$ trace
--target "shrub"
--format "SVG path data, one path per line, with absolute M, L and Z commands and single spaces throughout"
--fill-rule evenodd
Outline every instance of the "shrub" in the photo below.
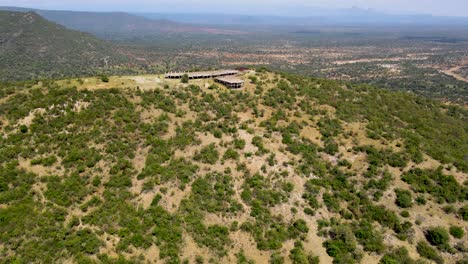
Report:
M 465 221 L 468 221 L 468 204 L 466 205 L 465 205 L 459 209 L 458 213 L 459 217 Z
M 431 260 L 433 260 L 437 263 L 440 264 L 444 263 L 444 261 L 439 255 L 437 252 L 437 251 L 424 241 L 420 241 L 419 243 L 418 241 L 417 248 L 416 246 L 417 251 L 421 256 Z
M 284 258 L 280 253 L 276 252 L 274 252 L 271 256 L 270 260 L 270 264 L 284 264 L 285 262 Z
M 318 264 L 319 262 L 319 258 L 315 256 L 311 255 L 307 255 L 301 242 L 297 241 L 299 242 L 295 242 L 295 244 L 294 248 L 290 251 L 290 255 L 289 256 L 293 264 Z
M 379 264 L 411 264 L 416 263 L 415 261 L 410 258 L 409 253 L 407 249 L 403 247 L 401 247 L 396 249 L 389 252 L 383 256 L 379 262 Z
M 24 134 L 28 132 L 28 127 L 25 125 L 21 125 L 20 128 L 21 133 L 23 133 Z
M 37 165 L 50 166 L 56 163 L 57 161 L 57 159 L 55 155 L 50 155 L 52 156 L 49 156 L 32 160 L 31 161 L 31 165 Z
M 256 84 L 258 82 L 258 78 L 255 76 L 249 76 L 248 78 L 250 79 L 251 83 Z
M 234 147 L 237 149 L 241 150 L 245 148 L 246 143 L 245 140 L 241 139 L 235 139 L 233 143 L 234 143 Z
M 326 140 L 324 150 L 324 152 L 330 155 L 334 155 L 339 152 L 338 144 L 332 140 Z
M 426 200 L 424 196 L 420 195 L 421 196 L 418 196 L 415 200 L 418 205 L 424 205 L 426 204 Z
M 255 136 L 252 140 L 252 144 L 258 148 L 258 149 L 261 154 L 268 152 L 265 148 L 263 142 L 262 138 L 258 136 Z
M 366 222 L 362 222 L 356 229 L 354 233 L 358 241 L 361 245 L 363 245 L 364 250 L 367 251 L 381 253 L 385 248 L 382 237 L 378 232 L 374 231 L 374 229 L 370 223 Z
M 219 88 L 216 84 L 212 84 L 207 88 L 210 90 L 218 90 Z
M 362 259 L 362 255 L 357 252 L 357 248 L 354 236 L 349 227 L 345 225 L 341 225 L 333 228 L 329 233 L 331 238 L 323 243 L 323 247 L 324 246 L 328 255 L 334 258 L 334 262 L 339 263 L 357 263 Z
M 188 74 L 184 74 L 181 79 L 181 83 L 189 83 L 189 78 Z
M 237 160 L 239 157 L 239 155 L 237 151 L 233 149 L 229 148 L 230 149 L 227 149 L 223 156 L 223 160 L 234 159 L 232 160 Z
M 440 247 L 448 244 L 450 240 L 449 234 L 445 228 L 441 227 L 434 227 L 427 230 L 425 235 L 428 242 L 430 242 L 432 245 Z
M 400 215 L 405 218 L 407 218 L 411 215 L 410 214 L 407 210 L 405 210 L 401 212 Z
M 288 228 L 289 236 L 293 238 L 299 237 L 302 234 L 307 234 L 309 231 L 309 229 L 306 222 L 304 220 L 300 219 L 296 221 Z
M 461 237 L 462 239 L 464 235 L 464 231 L 463 228 L 456 226 L 451 226 L 449 230 L 450 234 L 455 238 L 461 239 Z
M 194 159 L 201 162 L 213 165 L 214 164 L 218 161 L 219 157 L 219 153 L 216 148 L 214 143 L 211 144 L 201 149 L 201 151 L 194 156 Z
M 109 77 L 108 76 L 103 74 L 103 75 L 100 76 L 101 81 L 107 83 L 109 82 Z
M 445 206 L 441 209 L 443 209 L 445 213 L 449 214 L 457 212 L 456 211 L 456 210 L 455 206 L 451 205 L 446 205 L 448 206 Z
M 411 192 L 407 190 L 396 189 L 395 192 L 397 197 L 396 198 L 395 204 L 400 207 L 403 208 L 408 208 L 412 206 L 412 199 Z

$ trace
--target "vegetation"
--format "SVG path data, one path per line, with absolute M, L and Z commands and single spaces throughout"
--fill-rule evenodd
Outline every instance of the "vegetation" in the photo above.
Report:
M 127 87 L 135 77 L 110 76 L 107 84 L 99 76 L 89 79 L 96 87 L 76 79 L 0 84 L 0 239 L 0 263 L 60 263 L 68 261 L 79 263 L 144 263 L 151 261 L 166 263 L 253 263 L 253 259 L 273 263 L 317 263 L 324 260 L 316 256 L 328 255 L 336 263 L 361 263 L 370 256 L 380 259 L 381 263 L 421 263 L 409 257 L 408 250 L 417 251 L 421 258 L 452 263 L 463 260 L 463 224 L 466 219 L 467 184 L 463 180 L 466 174 L 462 151 L 466 137 L 464 110 L 456 107 L 449 111 L 444 105 L 412 95 L 385 91 L 371 87 L 257 70 L 242 77 L 255 76 L 255 85 L 239 90 L 201 88 L 208 80 L 191 80 L 189 86 L 170 79 Z M 386 239 L 405 241 L 406 248 L 389 247 Z M 421 207 L 437 210 L 438 214 L 413 213 Z M 426 234 L 427 242 L 419 240 L 416 234 Z M 435 220 L 441 226 L 427 228 Z
M 397 197 L 396 200 L 395 204 L 402 208 L 408 208 L 412 206 L 412 196 L 410 191 L 397 189 L 395 192 Z
M 380 264 L 391 264 L 395 263 L 410 264 L 416 263 L 417 262 L 410 258 L 408 250 L 405 248 L 401 247 L 393 250 L 384 255 L 381 259 L 379 263 Z
M 439 264 L 445 263 L 441 256 L 437 253 L 437 251 L 424 241 L 420 241 L 417 245 L 417 252 L 423 257 L 434 261 Z
M 184 74 L 181 79 L 181 83 L 188 83 L 189 82 L 189 78 L 188 74 Z
M 2 35 L 2 49 L 0 53 L 0 66 L 3 70 L 0 75 L 0 81 L 16 81 L 28 79 L 60 78 L 66 76 L 74 76 L 93 75 L 100 69 L 129 61 L 124 55 L 120 55 L 114 46 L 89 34 L 71 30 L 49 21 L 34 13 L 24 13 L 5 11 L 0 11 L 0 35 Z
M 410 184 L 415 191 L 419 193 L 428 193 L 432 195 L 438 202 L 443 202 L 454 203 L 458 201 L 464 201 L 468 198 L 467 196 L 468 190 L 466 186 L 462 186 L 457 182 L 453 176 L 443 175 L 440 167 L 438 170 L 425 170 L 418 169 L 412 170 L 406 173 L 402 176 L 402 180 Z
M 460 239 L 464 237 L 464 231 L 462 227 L 455 226 L 451 226 L 449 230 L 450 234 L 455 238 L 456 238 Z
M 440 248 L 447 248 L 450 240 L 450 238 L 449 234 L 445 228 L 441 227 L 435 227 L 428 229 L 426 232 L 426 238 L 431 244 Z

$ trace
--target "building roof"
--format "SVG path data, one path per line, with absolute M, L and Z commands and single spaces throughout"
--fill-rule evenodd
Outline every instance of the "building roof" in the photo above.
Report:
M 229 76 L 225 76 L 227 77 L 219 77 L 215 79 L 217 80 L 224 83 L 233 84 L 243 84 L 244 82 L 245 81 L 237 77 Z
M 186 72 L 188 73 L 183 72 L 169 73 L 164 76 L 167 78 L 180 78 L 184 75 L 186 74 L 191 78 L 210 78 L 228 75 L 234 75 L 239 73 L 239 71 L 235 70 L 216 70 L 218 71 L 213 71 L 193 72 Z

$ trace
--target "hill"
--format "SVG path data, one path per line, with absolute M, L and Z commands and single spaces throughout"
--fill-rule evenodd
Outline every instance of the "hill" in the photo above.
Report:
M 0 11 L 0 65 L 1 71 L 0 80 L 18 80 L 36 78 L 71 76 L 89 74 L 93 72 L 96 67 L 104 67 L 125 61 L 125 57 L 119 55 L 111 44 L 97 39 L 89 34 L 67 29 L 62 26 L 47 20 L 35 13 L 27 13 L 4 11 Z
M 71 11 L 45 10 L 10 7 L 0 7 L 0 10 L 10 10 L 22 12 L 35 12 L 47 19 L 71 29 L 82 31 L 109 38 L 138 36 L 139 37 L 149 35 L 157 35 L 171 33 L 196 33 L 219 34 L 236 34 L 237 32 L 227 30 L 197 26 L 183 23 L 179 23 L 164 19 L 149 19 L 142 16 L 121 12 L 87 12 Z
M 466 110 L 405 93 L 385 91 L 374 87 L 270 72 L 261 70 L 244 73 L 245 88 L 233 91 L 217 85 L 211 80 L 193 80 L 186 84 L 156 76 L 111 77 L 107 83 L 98 78 L 72 79 L 0 86 L 0 252 L 0 263 L 317 263 L 421 263 L 431 260 L 440 263 L 466 263 L 468 207 L 467 165 L 468 131 Z

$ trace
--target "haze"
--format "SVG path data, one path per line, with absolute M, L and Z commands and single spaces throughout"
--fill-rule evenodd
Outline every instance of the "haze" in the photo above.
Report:
M 231 3 L 227 3 L 215 0 L 192 1 L 174 0 L 101 0 L 97 1 L 91 0 L 70 1 L 56 0 L 2 0 L 0 5 L 7 6 L 17 6 L 47 9 L 75 10 L 92 11 L 116 11 L 139 12 L 159 12 L 182 13 L 227 13 L 272 15 L 297 16 L 307 16 L 318 9 L 329 8 L 348 8 L 357 7 L 367 9 L 374 9 L 390 13 L 407 14 L 430 14 L 440 16 L 468 16 L 468 1 L 464 0 L 414 0 L 410 1 L 406 0 L 317 0 L 313 1 L 301 0 L 291 0 L 286 2 L 281 0 L 238 0 Z

